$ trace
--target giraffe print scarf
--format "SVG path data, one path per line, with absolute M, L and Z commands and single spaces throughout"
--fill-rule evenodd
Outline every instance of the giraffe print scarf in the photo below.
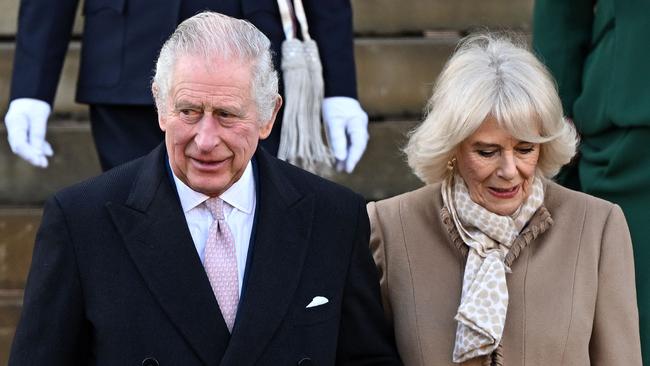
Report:
M 508 303 L 508 293 L 506 275 L 510 270 L 503 262 L 514 240 L 543 202 L 544 195 L 542 179 L 538 177 L 533 178 L 531 193 L 522 206 L 512 216 L 502 216 L 489 211 L 471 200 L 466 184 L 459 175 L 451 175 L 442 184 L 443 202 L 451 214 L 454 223 L 463 241 L 470 248 L 464 274 L 460 306 L 455 317 L 458 322 L 452 362 L 460 363 L 475 357 L 489 354 L 494 351 L 500 342 L 503 333 Z

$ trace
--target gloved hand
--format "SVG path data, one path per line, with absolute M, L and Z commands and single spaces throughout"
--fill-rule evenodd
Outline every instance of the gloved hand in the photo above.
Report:
M 35 166 L 44 168 L 48 166 L 48 158 L 54 154 L 50 144 L 45 139 L 47 120 L 52 109 L 48 103 L 41 100 L 29 98 L 18 98 L 11 102 L 5 117 L 5 123 L 7 130 L 9 144 L 13 152 L 31 164 Z
M 332 151 L 337 161 L 337 170 L 342 172 L 343 168 L 347 173 L 351 173 L 362 156 L 366 148 L 369 136 L 368 133 L 368 117 L 356 99 L 348 97 L 328 97 L 323 99 L 322 109 L 323 117 L 327 130 Z

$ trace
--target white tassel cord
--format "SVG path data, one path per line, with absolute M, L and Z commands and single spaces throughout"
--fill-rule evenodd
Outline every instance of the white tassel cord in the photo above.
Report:
M 324 93 L 324 84 L 322 74 L 322 67 L 316 42 L 310 39 L 303 42 L 304 51 L 308 69 L 309 77 L 309 93 L 305 101 L 307 119 L 303 122 L 306 124 L 306 134 L 300 139 L 304 149 L 309 152 L 305 156 L 305 166 L 310 167 L 311 170 L 321 173 L 325 173 L 332 167 L 333 157 L 323 139 L 321 123 L 321 111 Z
M 286 39 L 282 45 L 282 67 L 284 82 L 284 94 L 285 103 L 278 157 L 291 163 L 318 174 L 325 175 L 330 174 L 334 160 L 323 138 L 323 130 L 321 126 L 321 111 L 324 93 L 324 84 L 322 74 L 322 67 L 317 46 L 309 35 L 308 26 L 302 0 L 277 0 Z M 294 25 L 293 18 L 294 14 L 300 25 L 303 41 L 296 39 L 297 30 Z
M 282 60 L 281 65 L 283 73 L 284 85 L 285 102 L 278 157 L 293 164 L 297 164 L 298 155 L 299 121 L 301 119 L 300 112 L 300 103 L 301 95 L 307 94 L 308 73 L 307 66 L 301 41 L 294 38 L 285 40 L 282 45 Z
M 322 69 L 316 43 L 312 40 L 302 42 L 296 39 L 292 39 L 283 41 L 282 50 L 282 67 L 284 80 L 285 104 L 278 157 L 312 172 L 322 174 L 329 174 L 333 160 L 328 148 L 323 140 L 321 124 L 321 108 L 324 91 L 324 85 L 322 77 Z

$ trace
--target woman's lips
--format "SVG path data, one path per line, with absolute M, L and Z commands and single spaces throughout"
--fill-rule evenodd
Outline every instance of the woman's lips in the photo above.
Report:
M 518 186 L 507 188 L 503 188 L 489 187 L 488 190 L 492 195 L 498 198 L 505 199 L 507 199 L 515 197 L 519 191 L 520 185 L 516 185 Z

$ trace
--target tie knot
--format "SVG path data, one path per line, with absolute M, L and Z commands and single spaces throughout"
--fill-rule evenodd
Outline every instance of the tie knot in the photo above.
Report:
M 206 206 L 215 220 L 224 220 L 224 211 L 223 213 L 224 202 L 221 198 L 217 197 L 213 197 L 206 200 L 205 203 Z

